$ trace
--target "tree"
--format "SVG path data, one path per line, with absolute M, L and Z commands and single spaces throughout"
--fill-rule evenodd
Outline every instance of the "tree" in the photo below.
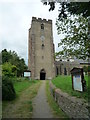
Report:
M 90 7 L 89 9 L 90 5 L 90 1 L 88 2 L 71 2 L 67 1 L 69 2 L 58 2 L 58 4 L 60 4 L 59 10 L 59 14 L 58 17 L 60 21 L 62 18 L 63 16 L 63 18 L 67 18 L 68 14 L 68 12 L 71 14 L 75 14 L 80 15 L 81 14 L 85 17 L 86 17 L 90 16 Z M 43 0 L 42 1 L 44 5 L 49 5 L 50 6 L 49 11 L 56 9 L 55 8 L 55 6 L 56 2 L 46 2 Z
M 82 14 L 83 17 L 87 17 L 90 16 L 90 7 L 89 9 L 90 5 L 90 1 L 88 2 L 73 2 L 67 3 L 66 8 L 68 11 L 69 12 L 72 14 L 77 14 L 78 15 Z
M 62 46 L 63 48 L 63 50 L 58 53 L 57 54 L 57 55 L 62 54 L 60 55 L 64 55 L 65 52 L 67 55 L 68 56 L 76 56 L 77 58 L 86 59 L 88 56 L 89 58 L 90 48 L 89 50 L 90 43 L 88 41 L 88 19 L 85 18 L 81 15 L 77 15 L 79 16 L 75 16 L 71 17 L 71 16 L 66 19 L 63 18 L 63 22 L 61 22 L 58 20 L 57 19 L 56 23 L 58 34 L 64 34 L 65 38 L 64 36 L 64 40 L 63 38 L 58 45 L 58 46 Z
M 26 67 L 25 62 L 23 58 L 21 59 L 20 59 L 18 63 L 19 67 L 17 68 L 19 68 L 17 74 L 18 76 L 22 76 L 23 73 L 26 69 L 27 71 L 27 65 Z
M 26 71 L 27 69 L 27 67 L 23 58 L 20 58 L 15 51 L 11 52 L 11 50 L 9 51 L 8 52 L 5 48 L 0 54 L 1 55 L 2 53 L 2 66 L 1 64 L 2 68 L 2 100 L 12 100 L 16 98 L 16 93 L 13 85 L 13 81 L 12 81 L 15 76 L 19 76 L 17 77 L 21 76 L 25 69 Z
M 90 57 L 90 48 L 89 50 L 90 43 L 88 41 L 88 31 L 90 28 L 87 26 L 89 26 L 88 22 L 90 14 L 90 8 L 89 10 L 90 2 L 60 2 L 59 13 L 58 18 L 56 22 L 58 34 L 63 34 L 65 35 L 64 39 L 61 40 L 59 44 L 59 46 L 63 46 L 63 50 L 55 54 L 57 55 L 55 56 L 60 55 L 64 55 L 66 53 L 67 56 L 71 56 L 73 55 L 77 57 L 78 58 L 86 59 L 86 58 Z M 51 5 L 50 6 L 49 12 L 50 11 L 55 9 L 55 2 L 45 2 L 43 3 L 47 5 Z M 73 15 L 73 20 L 72 18 Z
M 1 53 L 2 55 L 2 63 L 9 62 L 10 59 L 12 59 L 12 54 L 11 56 L 10 52 L 8 52 L 5 48 L 4 51 L 3 49 Z
M 88 66 L 83 66 L 83 70 L 85 73 L 86 75 L 88 71 Z
M 3 49 L 1 53 L 2 55 L 2 64 L 9 63 L 14 66 L 13 70 L 17 69 L 17 75 L 18 77 L 22 75 L 25 70 L 27 70 L 27 65 L 25 63 L 24 59 L 19 57 L 15 51 L 12 52 L 11 50 L 9 51 L 8 52 L 5 48 L 4 51 Z M 15 67 L 16 65 L 16 69 Z
M 16 98 L 16 94 L 13 83 L 11 79 L 12 78 L 10 78 L 7 76 L 3 76 L 2 79 L 2 100 L 3 100 L 7 101 L 5 100 L 9 101 L 7 100 L 11 101 L 9 100 L 14 100 Z
M 2 72 L 3 76 L 12 77 L 16 76 L 17 74 L 17 67 L 16 66 L 11 64 L 12 63 L 6 62 L 2 65 Z
M 2 63 L 2 54 L 0 52 L 0 66 Z

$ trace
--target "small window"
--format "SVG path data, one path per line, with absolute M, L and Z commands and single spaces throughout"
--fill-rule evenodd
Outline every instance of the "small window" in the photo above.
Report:
M 42 44 L 42 49 L 44 49 L 44 44 Z
M 41 29 L 44 30 L 44 24 L 42 22 L 41 27 Z
M 42 59 L 44 59 L 44 56 L 42 56 Z

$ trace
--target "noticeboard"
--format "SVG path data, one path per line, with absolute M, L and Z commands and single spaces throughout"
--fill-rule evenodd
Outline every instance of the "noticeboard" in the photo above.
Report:
M 31 76 L 31 72 L 29 71 L 25 71 L 24 73 L 24 77 L 30 77 Z
M 74 75 L 73 78 L 73 84 L 74 90 L 83 91 L 81 78 L 81 75 Z
M 72 89 L 75 90 L 82 92 L 84 91 L 84 83 L 83 85 L 84 81 L 84 77 L 83 70 L 82 68 L 74 68 L 71 70 L 72 80 Z

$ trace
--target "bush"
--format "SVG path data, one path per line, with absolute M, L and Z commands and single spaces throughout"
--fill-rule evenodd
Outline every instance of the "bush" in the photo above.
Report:
M 2 78 L 2 100 L 11 100 L 15 99 L 16 95 L 16 91 L 15 93 L 14 87 L 12 82 L 8 77 L 4 76 Z
M 9 77 L 13 77 L 17 76 L 17 67 L 16 66 L 11 64 L 10 62 L 7 62 L 3 64 L 2 67 L 2 74 L 5 76 Z

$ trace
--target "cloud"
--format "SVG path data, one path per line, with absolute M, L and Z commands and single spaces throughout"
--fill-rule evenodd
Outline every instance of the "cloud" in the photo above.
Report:
M 56 45 L 55 49 L 57 52 L 60 48 L 58 50 L 57 44 L 60 38 L 57 36 L 57 32 L 55 24 L 56 20 L 56 18 L 58 15 L 58 6 L 55 11 L 50 12 L 48 11 L 49 7 L 50 6 L 45 6 L 39 1 L 41 0 L 37 0 L 37 2 L 30 0 L 28 3 L 28 0 L 24 0 L 21 2 L 16 0 L 11 2 L 11 0 L 6 1 L 4 0 L 4 1 L 0 3 L 0 35 L 0 44 L 2 39 L 2 47 L 0 46 L 0 51 L 5 48 L 9 50 L 16 51 L 19 55 L 20 56 L 24 58 L 26 62 L 28 59 L 28 30 L 31 26 L 31 22 L 32 16 L 39 17 L 47 19 L 52 19 L 53 21 L 53 32 L 55 47 Z

